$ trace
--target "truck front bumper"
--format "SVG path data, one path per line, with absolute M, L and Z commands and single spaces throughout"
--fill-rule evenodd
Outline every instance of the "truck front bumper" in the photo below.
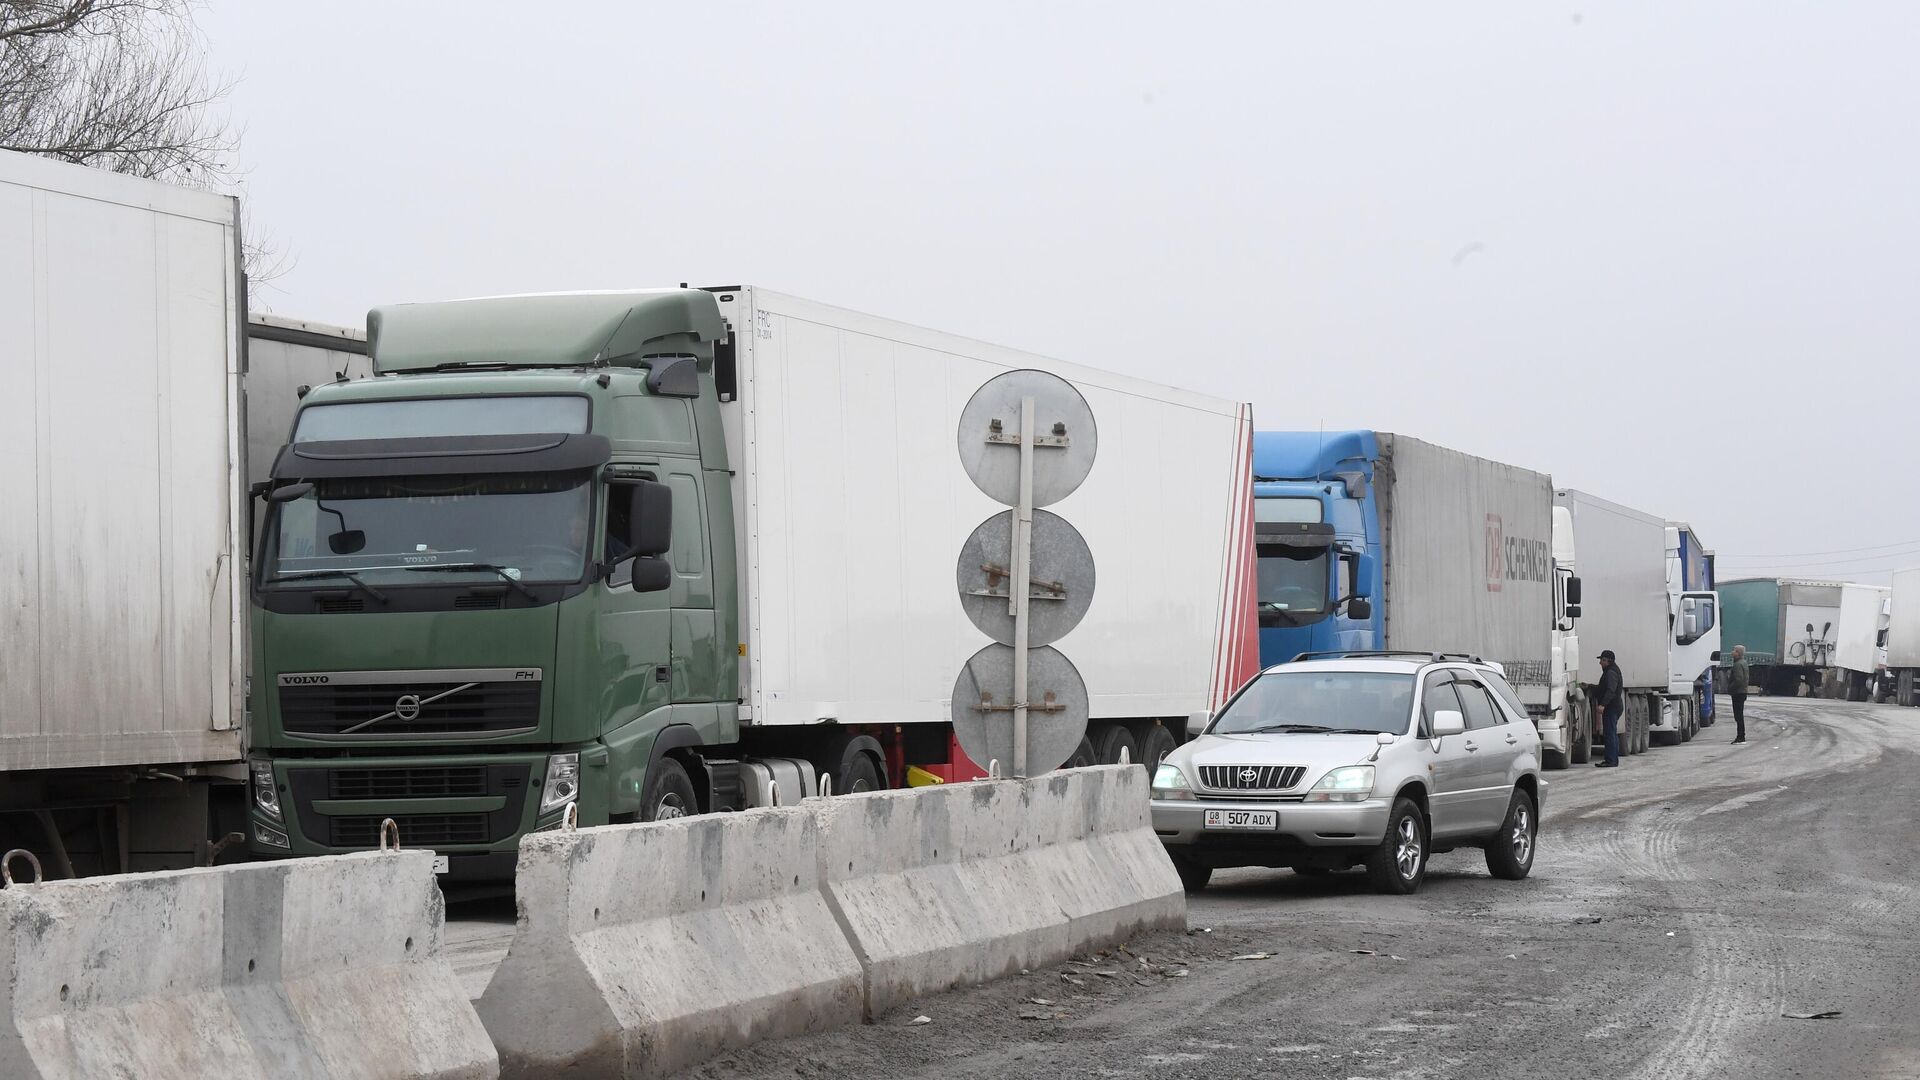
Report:
M 1169 849 L 1217 849 L 1286 851 L 1308 848 L 1349 848 L 1377 846 L 1385 834 L 1390 812 L 1389 800 L 1373 799 L 1355 803 L 1310 803 L 1287 801 L 1202 799 L 1198 800 L 1155 800 L 1150 803 L 1153 829 Z M 1207 829 L 1204 821 L 1208 810 L 1277 811 L 1278 827 L 1270 831 Z
M 533 754 L 450 755 L 446 757 L 386 756 L 310 758 L 269 757 L 279 797 L 279 817 L 266 812 L 257 798 L 250 798 L 248 844 L 255 856 L 272 857 L 327 855 L 378 848 L 382 821 L 394 819 L 404 848 L 427 848 L 448 857 L 447 875 L 456 878 L 511 878 L 522 835 L 559 825 L 565 806 L 541 814 L 540 803 L 548 756 L 544 751 Z

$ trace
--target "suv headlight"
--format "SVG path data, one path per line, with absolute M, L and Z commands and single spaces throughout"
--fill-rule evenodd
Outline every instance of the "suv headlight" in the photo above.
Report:
M 259 811 L 274 821 L 283 821 L 283 813 L 278 794 L 272 762 L 268 760 L 255 759 L 250 761 L 251 784 L 254 804 Z
M 577 798 L 579 793 L 579 753 L 574 753 L 551 754 L 548 763 L 540 808 L 540 812 L 544 814 L 563 807 Z
M 1304 802 L 1356 802 L 1363 801 L 1372 795 L 1375 768 L 1371 765 L 1358 765 L 1334 769 L 1325 774 L 1304 796 Z
M 1193 800 L 1195 797 L 1182 770 L 1177 766 L 1163 763 L 1156 768 L 1151 785 L 1151 797 L 1166 800 Z

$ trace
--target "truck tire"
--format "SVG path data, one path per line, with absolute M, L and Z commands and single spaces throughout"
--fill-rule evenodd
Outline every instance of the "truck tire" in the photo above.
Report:
M 1178 746 L 1171 732 L 1162 725 L 1156 724 L 1146 730 L 1145 736 L 1140 742 L 1140 753 L 1139 760 L 1150 776 L 1157 767 Z
M 880 745 L 872 736 L 848 734 L 842 735 L 829 744 L 827 752 L 814 762 L 815 767 L 831 777 L 831 792 L 835 795 L 887 789 L 884 767 L 879 764 Z
M 1212 872 L 1212 868 L 1201 865 L 1178 853 L 1169 852 L 1170 858 L 1180 878 L 1184 890 L 1189 893 L 1201 892 L 1209 883 Z
M 699 808 L 693 784 L 684 766 L 672 757 L 662 757 L 652 768 L 646 782 L 641 809 L 641 820 L 648 821 L 666 820 L 698 814 Z
M 1369 880 L 1378 892 L 1403 896 L 1417 891 L 1424 876 L 1428 855 L 1427 831 L 1424 816 L 1412 800 L 1403 797 L 1395 800 L 1383 839 L 1367 857 L 1365 865 Z
M 1592 733 L 1586 712 L 1571 703 L 1569 706 L 1572 734 L 1570 738 L 1571 758 L 1573 764 L 1585 764 L 1590 761 L 1592 746 Z
M 1498 833 L 1488 843 L 1485 849 L 1486 862 L 1491 876 L 1505 880 L 1517 881 L 1525 878 L 1530 872 L 1537 840 L 1538 819 L 1534 800 L 1525 790 L 1515 789 L 1508 812 Z
M 1101 765 L 1121 763 L 1123 749 L 1128 763 L 1138 763 L 1141 759 L 1139 750 L 1131 733 L 1124 726 L 1109 723 L 1094 734 L 1094 761 Z
M 1912 707 L 1914 703 L 1914 669 L 1899 669 L 1895 677 L 1895 704 L 1902 707 Z
M 1570 751 L 1542 750 L 1542 763 L 1547 770 L 1558 771 L 1567 769 L 1570 764 Z
M 1062 768 L 1081 768 L 1090 767 L 1097 763 L 1093 746 L 1089 738 L 1083 737 L 1073 755 L 1063 764 Z

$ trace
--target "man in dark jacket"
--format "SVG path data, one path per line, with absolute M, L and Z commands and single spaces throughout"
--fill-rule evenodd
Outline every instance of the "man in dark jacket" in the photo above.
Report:
M 1744 703 L 1749 692 L 1750 682 L 1749 667 L 1744 658 L 1745 645 L 1735 645 L 1732 652 L 1732 662 L 1729 669 L 1727 681 L 1736 723 L 1736 737 L 1732 743 L 1745 743 L 1744 718 Z
M 1609 649 L 1599 654 L 1602 675 L 1593 698 L 1593 707 L 1601 711 L 1604 729 L 1605 759 L 1595 763 L 1595 767 L 1617 767 L 1619 763 L 1619 741 L 1618 726 L 1624 707 L 1623 678 L 1617 665 L 1614 652 Z

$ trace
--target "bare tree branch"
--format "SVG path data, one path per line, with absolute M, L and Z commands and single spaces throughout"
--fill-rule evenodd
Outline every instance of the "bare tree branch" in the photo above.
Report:
M 192 0 L 0 0 L 0 149 L 44 155 L 79 164 L 212 190 L 230 191 L 239 183 L 234 161 L 236 143 L 217 107 L 229 88 L 209 78 L 201 59 L 201 43 L 190 17 Z M 276 254 L 248 242 L 248 272 L 259 281 L 283 272 L 288 263 Z

